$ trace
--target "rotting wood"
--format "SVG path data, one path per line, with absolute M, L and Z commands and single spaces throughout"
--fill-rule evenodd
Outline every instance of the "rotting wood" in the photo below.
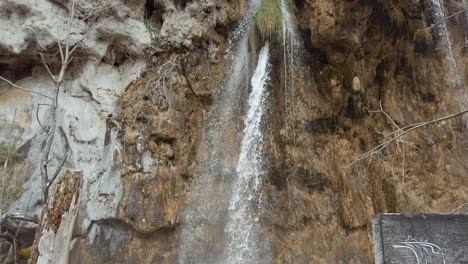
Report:
M 52 193 L 48 203 L 44 208 L 44 213 L 36 233 L 36 238 L 33 247 L 33 252 L 29 263 L 38 263 L 42 264 L 51 263 L 59 263 L 64 264 L 68 263 L 70 243 L 74 224 L 79 210 L 80 200 L 80 192 L 82 181 L 82 173 L 76 171 L 66 170 L 55 185 L 54 192 Z

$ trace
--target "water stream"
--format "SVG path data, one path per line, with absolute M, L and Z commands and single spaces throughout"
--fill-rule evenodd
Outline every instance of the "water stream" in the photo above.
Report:
M 267 86 L 269 78 L 270 65 L 269 64 L 269 45 L 267 42 L 260 52 L 256 69 L 251 81 L 251 90 L 248 101 L 248 109 L 243 136 L 238 164 L 236 169 L 237 177 L 234 181 L 232 195 L 229 205 L 229 218 L 226 229 L 227 245 L 226 251 L 227 258 L 225 263 L 233 264 L 238 263 L 271 263 L 271 259 L 268 255 L 269 249 L 268 243 L 259 238 L 259 231 L 260 227 L 259 218 L 259 214 L 262 210 L 262 202 L 261 195 L 259 191 L 264 177 L 264 168 L 263 136 L 261 126 L 261 122 L 266 110 Z
M 443 5 L 440 0 L 430 0 L 430 11 L 434 17 L 435 31 L 436 33 L 442 41 L 442 54 L 445 58 L 445 62 L 447 66 L 448 70 L 447 77 L 452 86 L 457 89 L 460 88 L 460 78 L 458 72 L 456 60 L 453 46 L 454 47 L 448 27 L 444 10 Z
M 256 57 L 256 50 L 249 51 L 248 34 L 253 22 L 253 18 L 260 6 L 260 0 L 251 0 L 248 10 L 229 38 L 230 47 L 226 58 L 230 63 L 222 86 L 216 95 L 213 107 L 206 122 L 202 141 L 199 147 L 196 162 L 197 168 L 181 219 L 182 226 L 179 240 L 178 263 L 214 264 L 271 263 L 274 258 L 269 242 L 262 236 L 261 215 L 264 204 L 261 189 L 265 175 L 265 162 L 263 125 L 268 106 L 268 87 L 270 68 L 270 44 L 266 42 Z M 294 66 L 295 48 L 298 37 L 296 30 L 291 30 L 294 23 L 286 5 L 281 1 L 283 16 L 285 55 L 285 73 L 288 77 L 295 71 Z M 251 78 L 251 64 L 256 62 L 255 69 Z M 290 84 L 285 80 L 285 89 L 289 89 Z M 243 123 L 241 117 L 246 111 Z M 244 130 L 237 130 L 236 125 Z
M 462 84 L 455 57 L 455 53 L 454 46 L 450 32 L 447 23 L 446 15 L 444 9 L 444 4 L 443 0 L 429 0 L 431 12 L 434 18 L 435 30 L 436 33 L 441 40 L 442 48 L 441 52 L 445 59 L 445 63 L 447 68 L 447 72 L 445 74 L 446 78 L 449 83 L 456 91 L 456 96 L 455 101 L 459 108 L 464 109 L 468 106 L 468 94 L 465 90 Z M 468 126 L 468 117 L 464 115 L 465 126 Z
M 285 64 L 284 62 L 285 85 L 284 89 L 286 98 L 287 99 L 293 89 L 293 78 L 291 78 L 295 71 L 296 65 L 295 63 L 301 41 L 299 34 L 296 27 L 296 24 L 287 4 L 282 0 L 281 0 L 280 5 L 282 13 L 283 37 L 283 49 Z

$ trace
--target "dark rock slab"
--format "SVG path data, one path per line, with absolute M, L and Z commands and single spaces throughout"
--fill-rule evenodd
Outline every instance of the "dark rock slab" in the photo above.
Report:
M 443 264 L 468 264 L 468 215 L 414 214 L 380 214 L 372 217 L 372 226 L 374 242 L 375 262 L 377 264 Z

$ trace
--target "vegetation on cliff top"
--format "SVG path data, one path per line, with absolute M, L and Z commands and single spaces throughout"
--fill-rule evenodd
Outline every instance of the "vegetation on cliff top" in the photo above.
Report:
M 281 0 L 262 0 L 261 5 L 257 13 L 254 18 L 254 23 L 260 34 L 264 38 L 270 38 L 280 36 L 282 32 L 283 28 L 283 16 L 281 8 Z M 284 0 L 286 4 L 290 7 L 292 7 L 291 0 Z

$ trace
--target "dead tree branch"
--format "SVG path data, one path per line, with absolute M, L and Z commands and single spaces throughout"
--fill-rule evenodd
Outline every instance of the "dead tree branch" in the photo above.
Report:
M 391 122 L 393 126 L 395 126 L 397 130 L 391 134 L 397 134 L 397 136 L 399 136 L 397 140 L 397 144 L 402 143 L 401 149 L 402 147 L 402 178 L 404 179 L 406 175 L 406 171 L 405 167 L 406 163 L 406 150 L 405 145 L 407 144 L 412 146 L 415 144 L 414 143 L 407 141 L 404 140 L 403 136 L 400 135 L 403 131 L 401 127 L 397 124 L 391 116 L 387 113 L 385 111 L 382 104 L 382 101 L 379 102 L 380 110 L 368 110 L 369 113 L 381 113 Z
M 45 131 L 47 130 L 42 124 L 39 117 L 39 113 L 40 107 L 44 105 L 49 106 L 51 105 L 45 104 L 39 104 L 37 105 L 36 114 L 36 120 L 37 120 L 40 127 Z
M 396 136 L 394 136 L 382 143 L 378 145 L 369 151 L 360 156 L 359 158 L 349 165 L 350 166 L 357 162 L 373 156 L 374 155 L 379 153 L 389 145 L 393 142 L 399 140 L 403 136 L 417 129 L 447 120 L 460 116 L 464 115 L 464 114 L 468 113 L 468 109 L 463 110 L 463 111 L 450 115 L 444 117 L 429 121 L 412 124 L 405 127 L 399 130 L 393 132 L 389 135 L 396 134 Z

